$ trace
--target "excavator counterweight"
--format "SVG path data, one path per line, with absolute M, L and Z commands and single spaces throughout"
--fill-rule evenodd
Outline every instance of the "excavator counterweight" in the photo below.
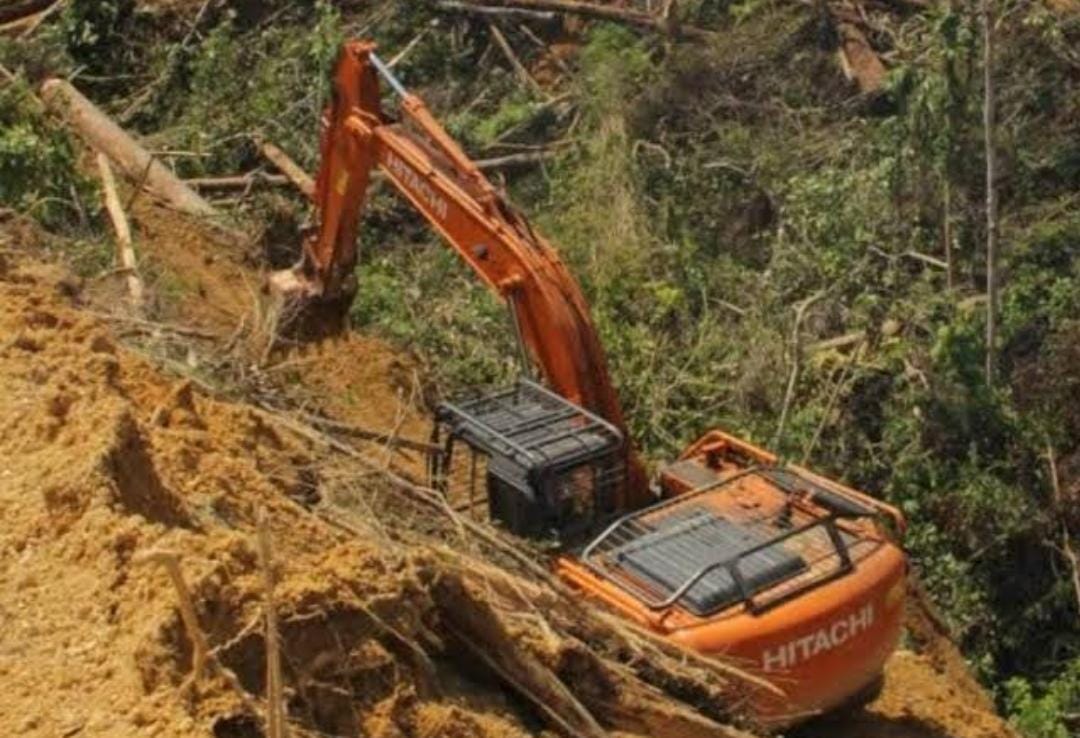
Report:
M 587 598 L 690 648 L 732 659 L 762 674 L 780 689 L 755 696 L 749 705 L 759 722 L 784 726 L 840 705 L 871 686 L 898 641 L 902 625 L 906 560 L 895 538 L 903 532 L 904 518 L 888 505 L 801 468 L 784 464 L 767 452 L 719 430 L 711 431 L 658 473 L 652 486 L 633 448 L 603 350 L 581 289 L 557 254 L 479 170 L 415 95 L 408 92 L 378 58 L 371 43 L 346 43 L 334 73 L 332 102 L 325 116 L 315 202 L 318 225 L 304 242 L 301 263 L 272 279 L 279 291 L 341 312 L 355 293 L 358 224 L 373 171 L 377 168 L 488 287 L 507 304 L 526 362 L 537 368 L 540 379 L 442 404 L 436 413 L 435 438 L 444 450 L 432 460 L 431 482 L 453 504 L 472 511 L 482 499 L 492 522 L 519 536 L 548 539 L 558 546 L 554 570 Z M 398 119 L 382 109 L 381 78 L 398 97 Z

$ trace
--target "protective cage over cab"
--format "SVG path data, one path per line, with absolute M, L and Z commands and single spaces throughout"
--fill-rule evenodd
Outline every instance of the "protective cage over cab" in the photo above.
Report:
M 615 426 L 534 382 L 522 379 L 512 386 L 481 394 L 461 401 L 443 403 L 437 408 L 434 440 L 444 451 L 431 457 L 431 485 L 442 492 L 455 509 L 477 515 L 486 500 L 488 516 L 516 535 L 566 541 L 581 536 L 612 517 L 621 485 L 625 483 L 624 438 Z

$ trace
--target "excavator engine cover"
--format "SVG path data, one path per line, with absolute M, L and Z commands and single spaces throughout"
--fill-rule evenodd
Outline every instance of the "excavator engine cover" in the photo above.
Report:
M 610 519 L 616 508 L 616 493 L 625 478 L 622 434 L 611 424 L 532 381 L 520 380 L 515 385 L 460 401 L 444 403 L 437 408 L 436 441 L 444 440 L 444 452 L 436 457 L 432 470 L 433 482 L 453 503 L 472 498 L 482 475 L 485 481 L 488 515 L 515 535 L 568 541 Z

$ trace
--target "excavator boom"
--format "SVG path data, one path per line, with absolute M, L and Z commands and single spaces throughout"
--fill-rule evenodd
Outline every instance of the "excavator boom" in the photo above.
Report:
M 624 416 L 610 378 L 606 358 L 579 287 L 555 251 L 503 197 L 432 116 L 421 99 L 407 92 L 378 58 L 371 43 L 351 42 L 344 46 L 334 74 L 332 102 L 326 114 L 321 145 L 322 160 L 316 184 L 317 229 L 305 240 L 301 265 L 274 280 L 279 291 L 347 307 L 353 294 L 358 224 L 374 169 L 378 168 L 444 238 L 446 242 L 509 307 L 521 345 L 553 391 L 608 421 L 627 437 Z M 648 490 L 643 468 L 625 441 L 627 480 L 617 499 L 618 507 L 630 509 L 648 501 Z M 382 111 L 378 77 L 384 78 L 400 99 L 401 121 L 393 121 Z

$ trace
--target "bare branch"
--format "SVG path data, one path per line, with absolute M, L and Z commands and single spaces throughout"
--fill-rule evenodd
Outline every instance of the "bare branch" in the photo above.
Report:
M 102 183 L 105 205 L 116 234 L 118 262 L 126 272 L 129 295 L 136 310 L 141 309 L 144 301 L 144 291 L 143 284 L 137 270 L 132 235 L 128 220 L 120 202 L 113 173 L 107 157 L 101 153 L 97 153 L 97 162 Z
M 267 727 L 268 738 L 286 738 L 286 730 L 278 626 L 274 588 L 275 584 L 273 569 L 272 546 L 267 515 L 265 508 L 260 508 L 257 519 L 257 542 L 259 565 L 263 576 L 264 598 L 264 618 L 266 653 L 266 694 L 268 702 Z

